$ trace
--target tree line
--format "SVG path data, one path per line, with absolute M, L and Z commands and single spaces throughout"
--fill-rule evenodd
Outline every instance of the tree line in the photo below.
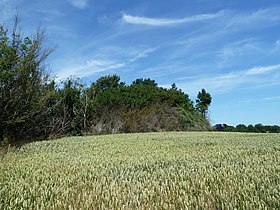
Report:
M 232 132 L 241 132 L 260 133 L 280 133 L 280 126 L 276 125 L 263 125 L 259 123 L 260 124 L 253 125 L 251 124 L 247 126 L 243 124 L 239 124 L 236 126 L 232 126 L 225 124 L 217 124 L 213 126 L 213 130 L 215 131 Z
M 46 72 L 44 62 L 53 50 L 43 47 L 44 33 L 39 30 L 32 36 L 23 38 L 18 31 L 17 22 L 10 33 L 4 26 L 0 26 L 0 142 L 16 142 L 20 140 L 34 140 L 52 138 L 67 135 L 83 135 L 109 133 L 184 130 L 207 130 L 211 128 L 207 118 L 208 109 L 212 100 L 211 95 L 203 89 L 199 92 L 195 103 L 181 90 L 173 83 L 170 88 L 162 88 L 153 80 L 149 78 L 145 79 L 141 78 L 137 79 L 128 85 L 121 81 L 119 75 L 109 75 L 101 77 L 89 85 L 81 83 L 78 78 L 70 77 L 58 84 Z

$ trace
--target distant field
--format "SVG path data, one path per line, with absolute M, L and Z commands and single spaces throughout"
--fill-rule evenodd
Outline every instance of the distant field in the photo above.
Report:
M 0 209 L 159 209 L 193 209 L 197 208 L 210 209 L 280 209 L 280 135 L 274 134 L 218 133 L 202 133 L 190 132 L 188 133 L 159 133 L 111 135 L 87 137 L 72 137 L 51 141 L 36 142 L 28 144 L 16 151 L 8 153 L 0 162 Z

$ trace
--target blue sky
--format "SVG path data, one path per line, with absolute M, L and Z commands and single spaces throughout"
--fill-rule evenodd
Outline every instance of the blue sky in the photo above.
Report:
M 158 0 L 123 0 L 119 1 L 107 0 L 27 0 L 0 0 L 0 23 L 10 26 L 17 7 L 21 21 L 21 28 L 25 35 L 31 35 L 40 25 L 46 29 L 46 46 L 57 46 L 55 52 L 48 58 L 47 62 L 52 73 L 60 80 L 75 75 L 81 78 L 83 82 L 89 83 L 104 75 L 117 74 L 129 85 L 135 78 L 153 78 L 163 87 L 169 87 L 174 82 L 193 99 L 202 88 L 211 93 L 213 100 L 210 109 L 211 124 L 224 123 L 235 125 L 240 123 L 251 124 L 261 123 L 266 124 L 280 124 L 280 0 L 174 0 L 170 1 Z

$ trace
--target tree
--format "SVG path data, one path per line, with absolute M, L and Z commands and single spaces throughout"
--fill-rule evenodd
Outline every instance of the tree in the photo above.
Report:
M 132 85 L 141 85 L 139 84 L 146 85 L 156 87 L 157 87 L 158 84 L 155 82 L 156 81 L 149 78 L 147 79 L 139 78 L 132 82 Z
M 211 95 L 204 90 L 206 89 L 202 89 L 201 92 L 198 93 L 196 101 L 196 109 L 205 119 L 206 117 L 206 115 L 209 107 L 211 103 L 212 99 Z
M 172 83 L 171 86 L 171 90 L 177 90 L 177 87 L 175 83 Z
M 258 132 L 258 131 L 251 123 L 249 126 L 248 124 L 247 131 L 248 132 L 252 132 L 250 133 Z
M 105 90 L 117 88 L 120 84 L 120 77 L 118 75 L 114 74 L 115 75 L 102 76 L 104 77 L 99 78 L 96 82 L 91 85 L 95 96 L 102 92 L 107 91 Z
M 266 131 L 265 126 L 264 126 L 260 123 L 259 123 L 255 125 L 255 128 L 257 132 L 265 133 Z
M 236 131 L 235 127 L 230 125 L 224 124 L 223 125 L 223 131 L 228 132 L 235 132 Z
M 224 129 L 223 125 L 221 124 L 217 124 L 212 127 L 214 129 L 212 130 L 219 131 L 223 131 Z
M 9 36 L 9 30 L 3 27 L 5 26 L 0 26 L 0 141 L 4 139 L 11 141 L 19 139 L 27 138 L 32 134 L 39 135 L 40 131 L 34 131 L 34 125 L 39 122 L 35 122 L 42 111 L 41 100 L 44 89 L 44 84 L 47 84 L 48 76 L 44 70 L 44 61 L 52 51 L 51 49 L 43 49 L 42 45 L 44 38 L 44 32 L 39 29 L 36 34 L 31 37 L 22 38 L 18 30 L 18 17 L 16 17 L 13 30 Z
M 69 78 L 62 82 L 63 86 L 63 88 L 59 89 L 59 97 L 61 100 L 62 98 L 60 107 L 62 108 L 61 113 L 62 114 L 61 119 L 61 131 L 63 134 L 70 133 L 74 135 L 81 134 L 82 128 L 84 123 L 83 122 L 83 115 L 82 111 L 83 111 L 82 107 L 83 107 L 82 99 L 83 85 L 79 83 L 79 79 L 74 77 L 69 77 Z
M 239 132 L 247 132 L 247 126 L 243 124 L 238 124 L 236 127 L 236 131 Z

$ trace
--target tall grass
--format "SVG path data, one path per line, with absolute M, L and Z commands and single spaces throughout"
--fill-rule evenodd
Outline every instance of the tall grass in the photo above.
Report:
M 1 159 L 0 168 L 0 209 L 200 209 L 280 209 L 280 136 L 271 134 L 212 133 L 191 133 L 167 133 L 127 134 L 87 137 L 73 137 L 50 141 L 36 142 L 25 145 L 18 150 L 9 152 Z

